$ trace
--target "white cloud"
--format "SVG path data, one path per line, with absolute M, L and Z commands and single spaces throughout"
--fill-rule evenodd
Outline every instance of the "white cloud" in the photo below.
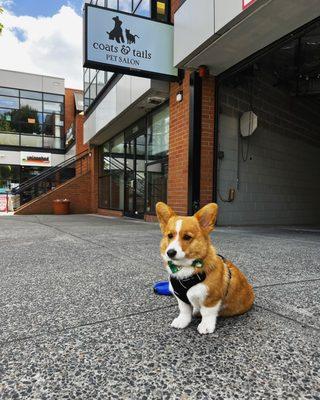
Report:
M 62 6 L 58 13 L 50 17 L 15 16 L 12 12 L 8 11 L 2 15 L 1 20 L 5 27 L 3 33 L 0 37 L 0 68 L 47 75 L 62 77 L 66 79 L 66 87 L 78 88 L 82 88 L 82 18 L 69 6 Z

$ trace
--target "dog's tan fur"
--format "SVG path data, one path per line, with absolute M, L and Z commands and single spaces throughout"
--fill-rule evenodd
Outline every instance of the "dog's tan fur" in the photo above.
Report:
M 170 207 L 165 204 L 160 202 L 156 207 L 157 214 L 163 236 L 160 246 L 160 252 L 164 255 L 171 240 L 175 239 L 177 234 L 176 229 L 176 224 L 177 220 L 182 220 L 182 228 L 179 233 L 179 239 L 180 245 L 185 254 L 188 259 L 199 259 L 203 260 L 204 265 L 203 269 L 195 268 L 194 273 L 200 272 L 204 270 L 206 274 L 206 278 L 203 283 L 208 287 L 208 293 L 203 305 L 206 307 L 213 307 L 220 301 L 222 301 L 219 313 L 220 316 L 227 317 L 242 314 L 249 310 L 252 306 L 254 301 L 254 294 L 253 289 L 242 272 L 228 259 L 225 263 L 216 253 L 216 251 L 211 242 L 209 234 L 213 229 L 217 217 L 218 207 L 216 204 L 212 203 L 204 207 L 191 217 L 178 217 Z M 191 236 L 192 240 L 184 240 L 185 235 Z M 232 278 L 229 281 L 229 275 L 228 268 L 230 269 Z M 170 233 L 174 236 L 170 239 L 167 237 Z

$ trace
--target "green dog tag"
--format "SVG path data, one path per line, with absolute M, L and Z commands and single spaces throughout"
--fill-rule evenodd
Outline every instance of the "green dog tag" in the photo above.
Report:
M 179 269 L 171 260 L 170 262 L 169 260 L 168 265 L 172 273 L 175 273 L 179 271 Z

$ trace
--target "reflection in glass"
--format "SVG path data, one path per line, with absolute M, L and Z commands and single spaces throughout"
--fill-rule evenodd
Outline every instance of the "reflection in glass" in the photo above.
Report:
M 13 184 L 13 186 L 17 186 L 20 182 L 20 166 L 12 165 L 0 165 L 0 189 L 2 189 L 11 188 Z M 1 135 L 0 133 L 0 137 L 1 139 Z
M 155 159 L 166 156 L 168 152 L 169 144 L 169 108 L 167 107 L 152 116 L 152 121 L 150 129 L 148 131 L 148 160 Z
M 146 17 L 151 17 L 151 9 L 150 0 L 134 0 L 133 3 L 133 10 L 134 14 Z
M 44 100 L 46 100 L 50 101 L 63 103 L 64 101 L 64 97 L 63 95 L 59 95 L 44 93 Z
M 121 0 L 119 3 L 119 11 L 124 11 L 130 13 L 132 12 L 132 0 Z
M 42 93 L 38 92 L 29 91 L 21 90 L 20 92 L 20 96 L 23 97 L 31 99 L 42 100 Z
M 0 95 L 11 96 L 15 97 L 19 97 L 19 90 L 15 89 L 0 87 Z
M 54 113 L 63 114 L 63 103 L 45 102 L 44 103 L 43 111 L 49 113 Z
M 6 108 L 15 109 L 19 108 L 19 99 L 17 98 L 12 97 L 0 96 L 0 107 L 2 108 Z
M 26 107 L 31 107 L 29 108 L 37 111 L 42 112 L 42 101 L 37 100 L 33 100 L 21 98 L 20 103 L 21 108 Z
M 103 208 L 110 208 L 124 211 L 129 215 L 141 217 L 145 212 L 155 213 L 155 204 L 159 201 L 166 201 L 167 195 L 167 160 L 169 125 L 169 112 L 167 106 L 150 116 L 150 125 L 148 131 L 148 157 L 146 153 L 146 140 L 147 118 L 143 118 L 126 130 L 125 135 L 122 133 L 116 136 L 101 146 L 100 162 L 99 195 L 99 206 Z

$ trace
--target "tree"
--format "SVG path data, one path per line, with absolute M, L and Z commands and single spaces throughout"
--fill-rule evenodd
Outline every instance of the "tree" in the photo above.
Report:
M 39 122 L 38 114 L 37 110 L 36 110 L 31 107 L 27 105 L 22 107 L 19 109 L 11 111 L 11 127 L 16 131 L 20 130 L 24 133 L 41 133 L 41 130 Z
M 0 21 L 0 35 L 2 33 L 3 27 L 3 25 Z M 0 7 L 0 14 L 2 14 L 4 10 L 2 9 L 4 8 Z

